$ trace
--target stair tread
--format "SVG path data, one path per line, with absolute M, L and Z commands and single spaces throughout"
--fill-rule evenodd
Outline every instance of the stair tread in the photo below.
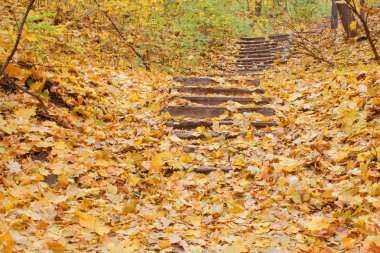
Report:
M 220 83 L 219 81 L 212 78 L 213 76 L 208 76 L 210 77 L 174 77 L 173 80 L 182 84 L 186 86 L 193 86 L 212 85 L 212 86 L 216 85 Z M 260 80 L 252 79 L 241 80 L 233 79 L 223 79 L 224 82 L 229 83 L 235 84 L 241 82 L 246 83 L 244 84 L 257 86 L 260 84 Z M 230 76 L 235 76 L 233 75 L 232 75 Z M 216 76 L 213 77 L 217 77 L 218 76 Z
M 169 127 L 173 127 L 175 129 L 194 129 L 198 127 L 208 127 L 206 128 L 212 127 L 215 123 L 216 122 L 204 121 L 197 120 L 191 121 L 187 120 L 179 121 L 170 120 L 165 124 Z M 275 126 L 277 126 L 277 123 L 273 121 L 263 122 L 265 121 L 250 121 L 249 124 L 255 127 L 260 128 Z M 235 125 L 241 123 L 240 121 L 226 120 L 222 120 L 220 121 L 216 121 L 218 125 L 223 125 L 230 126 Z
M 273 48 L 262 49 L 248 48 L 241 48 L 239 51 L 240 54 L 245 53 L 265 53 L 272 52 L 281 51 L 285 48 L 281 47 L 277 47 Z
M 180 92 L 195 94 L 210 94 L 231 95 L 249 95 L 254 93 L 261 94 L 265 93 L 265 90 L 261 88 L 250 89 L 244 88 L 229 88 L 209 87 L 202 87 L 192 86 L 182 87 L 176 86 L 178 87 L 173 87 L 170 89 L 174 89 Z
M 180 116 L 194 118 L 214 118 L 219 116 L 223 114 L 227 109 L 226 107 L 214 106 L 166 106 L 163 108 L 163 112 L 169 112 L 171 116 L 176 117 Z M 272 108 L 262 107 L 239 107 L 236 112 L 243 113 L 257 113 L 261 114 L 265 116 L 273 116 L 275 112 Z
M 240 37 L 240 40 L 249 41 L 256 41 L 260 42 L 264 41 L 268 41 L 269 38 L 269 41 L 287 40 L 289 38 L 289 34 L 284 34 L 282 35 L 274 35 L 266 37 Z
M 238 134 L 232 134 L 229 132 L 212 132 L 206 133 L 188 132 L 178 132 L 174 134 L 178 137 L 178 138 L 188 140 L 200 139 L 211 138 L 216 138 L 220 137 L 227 138 L 233 138 L 238 136 Z
M 176 97 L 183 99 L 188 100 L 192 102 L 203 104 L 211 105 L 215 105 L 231 101 L 237 102 L 243 104 L 247 104 L 254 103 L 259 105 L 268 104 L 270 100 L 266 98 L 262 98 L 262 99 L 258 101 L 253 98 L 247 97 L 226 96 L 193 96 L 179 95 Z
M 250 57 L 251 58 L 245 57 L 247 58 L 237 58 L 235 62 L 237 63 L 248 62 L 253 62 L 260 61 L 267 62 L 265 61 L 271 62 L 278 58 L 278 57 Z

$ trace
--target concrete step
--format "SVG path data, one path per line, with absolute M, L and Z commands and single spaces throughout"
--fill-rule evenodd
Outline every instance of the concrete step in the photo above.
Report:
M 260 73 L 264 71 L 263 70 L 257 71 L 252 71 L 254 72 L 247 70 L 249 71 L 243 70 L 237 70 L 236 73 L 243 76 L 255 76 L 253 75 L 258 76 L 262 74 Z
M 249 79 L 251 77 L 247 77 L 247 75 L 240 75 L 236 73 L 213 73 L 215 74 L 210 74 L 206 76 L 213 77 L 217 77 L 215 78 L 219 77 L 224 78 L 230 77 L 245 78 Z
M 253 103 L 259 105 L 269 104 L 269 99 L 263 97 L 260 101 L 256 101 L 252 98 L 246 97 L 241 97 L 221 96 L 216 97 L 204 96 L 187 96 L 181 95 L 176 97 L 188 100 L 194 103 L 205 105 L 218 105 L 229 101 L 233 101 L 244 105 Z
M 277 53 L 273 53 L 270 52 L 266 53 L 255 53 L 249 54 L 251 53 L 239 55 L 235 56 L 236 61 L 237 60 L 241 60 L 253 58 L 262 58 L 275 59 L 277 58 L 279 54 Z
M 236 61 L 237 63 L 250 62 L 272 62 L 276 59 L 279 58 L 274 56 L 268 57 L 264 57 L 256 56 L 254 57 L 249 57 L 241 58 L 237 58 Z
M 278 47 L 280 48 L 263 49 L 256 49 L 248 48 L 239 50 L 239 55 L 249 55 L 258 54 L 273 53 L 281 51 L 285 48 L 282 47 Z
M 237 44 L 241 46 L 276 46 L 280 43 L 276 41 L 245 41 L 241 40 L 243 41 L 239 41 L 235 44 Z
M 218 117 L 224 113 L 228 109 L 224 107 L 216 107 L 206 106 L 202 107 L 192 106 L 165 106 L 162 111 L 165 112 L 169 112 L 172 117 L 180 117 L 199 118 L 201 119 Z M 275 112 L 272 108 L 258 107 L 241 107 L 236 110 L 240 113 L 248 112 L 246 113 L 257 113 L 261 114 L 265 116 L 273 116 Z
M 203 86 L 210 85 L 216 85 L 220 83 L 216 80 L 211 77 L 216 77 L 219 75 L 214 75 L 216 76 L 204 77 L 174 77 L 173 80 L 182 84 L 186 86 L 200 86 L 205 85 Z M 225 82 L 233 84 L 238 84 L 239 82 L 243 83 L 247 85 L 252 85 L 257 86 L 260 84 L 260 80 L 252 79 L 248 79 L 240 80 L 228 78 L 223 80 L 225 81 Z M 230 75 L 228 76 L 224 76 L 226 77 L 234 76 L 235 75 Z M 222 77 L 224 77 L 223 76 L 219 76 Z
M 237 68 L 242 67 L 257 67 L 259 69 L 264 69 L 270 67 L 274 61 L 272 62 L 248 62 L 236 63 L 234 64 Z
M 211 128 L 214 124 L 215 122 L 205 121 L 197 121 L 199 120 L 191 121 L 186 120 L 180 121 L 175 121 L 171 120 L 166 123 L 167 127 L 171 127 L 174 129 L 184 129 L 188 130 L 193 129 L 200 127 L 202 127 Z M 272 121 L 267 122 L 259 121 L 253 121 L 249 124 L 257 128 L 262 128 L 274 126 L 277 126 L 276 122 Z M 235 122 L 230 120 L 224 120 L 222 121 L 218 121 L 216 122 L 218 125 L 222 125 L 231 126 L 235 124 L 239 124 L 239 122 Z
M 236 66 L 236 70 L 239 71 L 245 71 L 249 70 L 250 71 L 254 71 L 255 73 L 259 73 L 266 69 L 270 68 L 271 65 L 260 65 L 252 64 L 248 65 L 248 64 L 246 65 L 240 65 Z
M 241 46 L 239 50 L 241 51 L 244 50 L 265 50 L 276 49 L 281 47 L 283 46 L 275 45 L 245 45 Z
M 288 40 L 289 36 L 289 34 L 283 34 L 281 35 L 274 35 L 266 37 L 240 37 L 240 40 L 245 41 L 254 41 L 259 42 L 268 41 L 269 38 L 269 41 L 279 41 Z
M 265 68 L 269 67 L 274 61 L 270 62 L 238 62 L 233 64 L 237 67 L 254 67 L 254 66 L 258 68 L 258 69 Z
M 242 95 L 250 95 L 254 93 L 258 94 L 262 94 L 265 93 L 265 90 L 261 88 L 258 88 L 251 90 L 252 89 L 234 88 L 204 87 L 189 86 L 187 87 L 174 87 L 170 88 L 179 92 L 194 94 L 201 95 L 213 94 L 226 95 L 233 95 L 237 96 Z
M 206 133 L 188 132 L 178 132 L 174 134 L 178 137 L 178 138 L 186 140 L 208 139 L 213 138 L 221 138 L 230 139 L 235 138 L 239 135 L 237 134 L 232 134 L 228 132 L 212 132 Z
M 271 65 L 263 66 L 259 66 L 247 65 L 243 66 L 241 65 L 237 67 L 237 71 L 239 72 L 241 71 L 245 71 L 256 72 L 254 73 L 260 72 L 269 68 L 270 66 Z

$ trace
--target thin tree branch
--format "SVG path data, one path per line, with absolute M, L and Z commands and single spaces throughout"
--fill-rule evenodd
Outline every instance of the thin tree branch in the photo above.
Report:
M 332 67 L 335 67 L 335 64 L 328 60 L 322 57 L 320 57 L 316 55 L 313 53 L 308 53 L 311 51 L 304 48 L 307 52 L 303 52 L 299 51 L 296 53 L 301 54 L 303 54 L 311 57 L 314 58 L 319 61 L 327 63 Z
M 137 50 L 132 43 L 128 42 L 127 38 L 125 38 L 125 37 L 121 31 L 117 26 L 113 20 L 105 10 L 103 10 L 101 6 L 97 0 L 93 0 L 98 7 L 110 22 L 116 31 L 122 39 L 126 42 L 128 46 L 135 54 L 137 56 L 140 58 L 146 70 L 150 71 L 150 68 L 146 62 L 144 58 Z
M 14 56 L 20 43 L 22 34 L 23 28 L 25 24 L 30 11 L 32 8 L 36 0 L 30 0 L 29 4 L 23 18 L 20 26 L 18 30 L 18 35 L 14 46 L 10 54 L 3 65 L 0 70 L 0 75 L 2 75 L 7 67 Z
M 47 107 L 41 97 L 34 93 L 29 91 L 28 89 L 17 84 L 8 74 L 4 73 L 3 74 L 6 78 L 11 84 L 5 83 L 7 86 L 15 88 L 24 92 L 35 98 L 38 101 L 46 115 L 49 119 L 52 119 Z

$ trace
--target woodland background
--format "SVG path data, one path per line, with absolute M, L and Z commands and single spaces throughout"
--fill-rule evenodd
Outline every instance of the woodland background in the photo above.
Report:
M 380 85 L 379 62 L 370 43 L 370 39 L 379 51 L 380 15 L 377 1 L 335 1 L 339 4 L 355 3 L 355 11 L 364 18 L 365 26 L 356 14 L 346 10 L 337 30 L 332 19 L 332 1 L 294 0 L 193 0 L 90 1 L 80 0 L 47 1 L 37 0 L 27 17 L 19 46 L 0 79 L 0 252 L 5 252 L 223 252 L 380 252 Z M 167 91 L 177 83 L 172 80 L 174 75 L 202 75 L 233 71 L 228 63 L 237 51 L 236 42 L 239 36 L 261 36 L 299 32 L 287 64 L 276 63 L 259 77 L 276 115 L 270 118 L 249 115 L 261 120 L 276 121 L 278 126 L 265 129 L 257 135 L 257 130 L 245 123 L 246 115 L 234 114 L 244 125 L 245 137 L 240 136 L 242 129 L 233 126 L 228 130 L 238 138 L 232 139 L 181 140 L 164 123 L 172 117 L 160 111 L 164 105 L 181 105 L 187 103 Z M 4 63 L 14 47 L 18 29 L 29 1 L 21 0 L 1 0 L 0 5 L 0 64 Z M 202 166 L 220 167 L 229 164 L 234 170 L 228 173 L 217 171 L 206 174 L 193 173 L 192 169 Z M 187 153 L 183 147 L 196 145 L 197 152 Z M 228 83 L 222 78 L 215 78 L 227 87 Z M 231 111 L 227 111 L 218 120 L 223 120 Z M 145 69 L 143 62 L 149 65 L 151 72 Z M 227 104 L 233 111 L 238 105 Z M 215 126 L 216 130 L 226 130 L 220 126 Z

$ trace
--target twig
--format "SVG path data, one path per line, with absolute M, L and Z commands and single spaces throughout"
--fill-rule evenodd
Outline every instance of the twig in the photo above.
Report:
M 7 58 L 4 64 L 1 68 L 0 71 L 0 75 L 2 75 L 7 67 L 14 56 L 20 43 L 22 34 L 23 28 L 25 24 L 30 11 L 32 8 L 36 0 L 30 0 L 29 4 L 23 18 L 20 26 L 18 30 L 18 35 L 14 46 L 12 50 L 10 55 Z
M 320 57 L 312 53 L 304 52 L 298 51 L 300 52 L 296 52 L 299 54 L 303 54 L 314 58 L 317 60 L 327 63 L 332 67 L 335 67 L 335 64 L 328 60 L 322 57 Z
M 52 117 L 49 112 L 47 107 L 44 103 L 41 97 L 34 93 L 29 91 L 28 89 L 17 84 L 8 74 L 4 73 L 3 74 L 10 83 L 11 81 L 11 84 L 5 83 L 5 85 L 16 88 L 28 94 L 33 97 L 38 101 L 46 115 L 50 120 Z
M 150 69 L 149 65 L 145 62 L 144 58 L 137 50 L 132 43 L 128 42 L 128 41 L 112 19 L 106 11 L 102 9 L 102 8 L 97 0 L 93 0 L 98 7 L 110 22 L 116 31 L 122 39 L 126 42 L 128 46 L 135 54 L 137 56 L 140 58 L 146 70 L 150 71 Z

